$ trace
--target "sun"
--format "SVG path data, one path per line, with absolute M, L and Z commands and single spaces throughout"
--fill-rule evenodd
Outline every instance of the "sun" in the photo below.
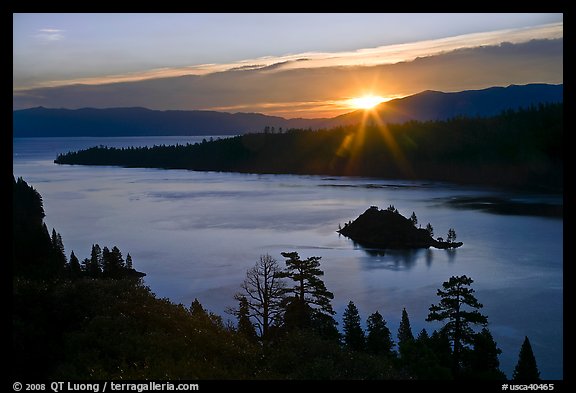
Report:
M 359 97 L 353 98 L 349 100 L 349 104 L 352 108 L 359 109 L 365 109 L 363 110 L 371 109 L 382 102 L 386 101 L 386 98 L 380 96 L 372 95 L 367 95 Z

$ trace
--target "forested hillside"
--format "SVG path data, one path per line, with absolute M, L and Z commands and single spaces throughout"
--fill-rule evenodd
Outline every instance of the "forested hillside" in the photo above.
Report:
M 61 164 L 108 165 L 264 173 L 281 173 L 356 176 L 364 176 L 395 179 L 419 179 L 515 187 L 536 188 L 558 191 L 563 189 L 563 104 L 547 104 L 527 109 L 509 110 L 493 117 L 458 117 L 440 121 L 412 121 L 399 124 L 382 125 L 377 117 L 368 117 L 363 124 L 315 131 L 295 129 L 282 133 L 251 134 L 196 144 L 119 149 L 102 146 L 60 155 L 54 162 Z

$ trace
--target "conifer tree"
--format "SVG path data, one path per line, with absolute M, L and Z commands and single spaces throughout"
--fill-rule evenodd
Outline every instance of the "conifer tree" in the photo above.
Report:
M 277 276 L 281 278 L 289 278 L 295 282 L 294 286 L 286 289 L 284 293 L 293 295 L 285 299 L 285 316 L 284 321 L 288 328 L 295 327 L 299 328 L 310 327 L 313 320 L 319 320 L 326 326 L 326 317 L 332 317 L 335 313 L 332 307 L 331 302 L 334 296 L 326 287 L 321 277 L 324 273 L 319 267 L 321 257 L 312 256 L 304 260 L 302 260 L 297 252 L 285 252 L 281 253 L 286 259 L 286 269 Z M 313 316 L 318 313 L 323 314 L 325 317 Z M 336 321 L 330 321 L 329 325 L 335 325 Z
M 53 229 L 51 238 L 53 259 L 55 264 L 58 268 L 61 272 L 67 264 L 67 258 L 65 254 L 65 251 L 61 235 Z
M 248 300 L 244 295 L 239 298 L 239 307 L 236 315 L 238 320 L 237 325 L 237 330 L 239 334 L 243 336 L 250 341 L 253 342 L 257 341 L 258 337 L 254 325 L 250 319 L 250 310 Z
M 126 264 L 126 269 L 132 270 L 133 268 L 133 261 L 131 255 L 128 253 L 126 257 L 125 266 Z
M 392 355 L 392 351 L 394 346 L 389 328 L 387 327 L 386 322 L 380 313 L 377 311 L 370 315 L 367 320 L 367 327 L 366 348 L 367 352 L 377 355 Z
M 102 272 L 101 268 L 102 266 L 102 251 L 101 247 L 97 244 L 93 244 L 92 246 L 90 259 L 85 260 L 84 270 L 89 277 L 96 278 L 100 276 Z
M 434 231 L 432 226 L 429 222 L 426 227 L 427 232 L 428 232 L 431 237 L 434 237 Z
M 191 304 L 190 308 L 190 312 L 193 317 L 203 317 L 208 315 L 208 313 L 206 312 L 201 304 L 197 298 L 195 298 Z
M 456 241 L 457 236 L 455 230 L 452 228 L 450 228 L 447 235 L 447 242 L 451 243 Z
M 407 312 L 404 307 L 402 311 L 401 321 L 399 327 L 397 336 L 398 338 L 398 346 L 414 341 L 414 337 L 411 329 L 409 317 Z
M 464 275 L 462 276 L 453 276 L 447 281 L 443 283 L 443 290 L 438 289 L 437 294 L 441 299 L 438 305 L 431 305 L 429 309 L 430 313 L 426 319 L 428 321 L 447 321 L 442 330 L 451 341 L 453 350 L 453 372 L 457 375 L 461 367 L 460 360 L 460 354 L 464 346 L 468 344 L 473 344 L 474 334 L 471 325 L 487 326 L 487 317 L 481 314 L 478 310 L 484 306 L 473 296 L 474 290 L 468 287 L 473 283 L 472 279 Z M 472 308 L 471 312 L 465 308 Z
M 520 350 L 519 355 L 518 361 L 513 372 L 512 380 L 527 382 L 536 381 L 540 380 L 540 373 L 538 369 L 535 357 L 533 353 L 531 345 L 529 340 L 526 335 Z
M 70 278 L 77 278 L 81 276 L 82 274 L 82 270 L 79 261 L 74 252 L 75 251 L 72 251 L 69 259 L 68 268 Z
M 507 379 L 503 372 L 499 369 L 500 363 L 498 357 L 502 351 L 497 346 L 490 331 L 486 328 L 483 328 L 480 332 L 474 335 L 473 340 L 473 350 L 469 352 L 469 368 L 468 373 L 470 378 L 479 379 L 496 379 L 498 380 Z
M 410 220 L 415 227 L 417 226 L 418 222 L 417 217 L 415 213 L 416 212 L 412 212 L 412 214 L 409 220 Z
M 363 351 L 365 344 L 365 335 L 360 323 L 361 321 L 358 310 L 354 303 L 350 300 L 343 314 L 343 325 L 344 335 L 343 337 L 345 345 L 350 349 L 354 351 Z

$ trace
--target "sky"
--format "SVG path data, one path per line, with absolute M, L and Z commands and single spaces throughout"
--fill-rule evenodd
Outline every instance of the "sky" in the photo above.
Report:
M 257 112 L 291 118 L 331 117 L 351 111 L 353 99 L 368 94 L 380 96 L 384 100 L 402 97 L 426 90 L 456 91 L 530 83 L 563 83 L 563 14 L 506 13 L 502 14 L 429 14 L 342 13 L 286 14 L 129 14 L 13 13 L 13 110 L 41 106 L 54 108 L 109 107 L 144 107 L 161 110 L 215 110 L 231 112 Z

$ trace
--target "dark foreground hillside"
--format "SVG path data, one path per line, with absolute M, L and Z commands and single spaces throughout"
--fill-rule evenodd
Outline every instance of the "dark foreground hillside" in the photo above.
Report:
M 563 187 L 563 104 L 542 104 L 528 109 L 509 110 L 492 117 L 456 117 L 448 120 L 420 122 L 416 121 L 385 125 L 374 115 L 366 118 L 363 124 L 315 131 L 295 129 L 282 133 L 249 134 L 232 138 L 190 145 L 123 148 L 96 147 L 77 152 L 71 152 L 58 156 L 55 162 L 61 164 L 100 165 L 114 165 L 130 167 L 148 167 L 241 172 L 307 174 L 375 177 L 394 179 L 417 179 L 561 191 Z

